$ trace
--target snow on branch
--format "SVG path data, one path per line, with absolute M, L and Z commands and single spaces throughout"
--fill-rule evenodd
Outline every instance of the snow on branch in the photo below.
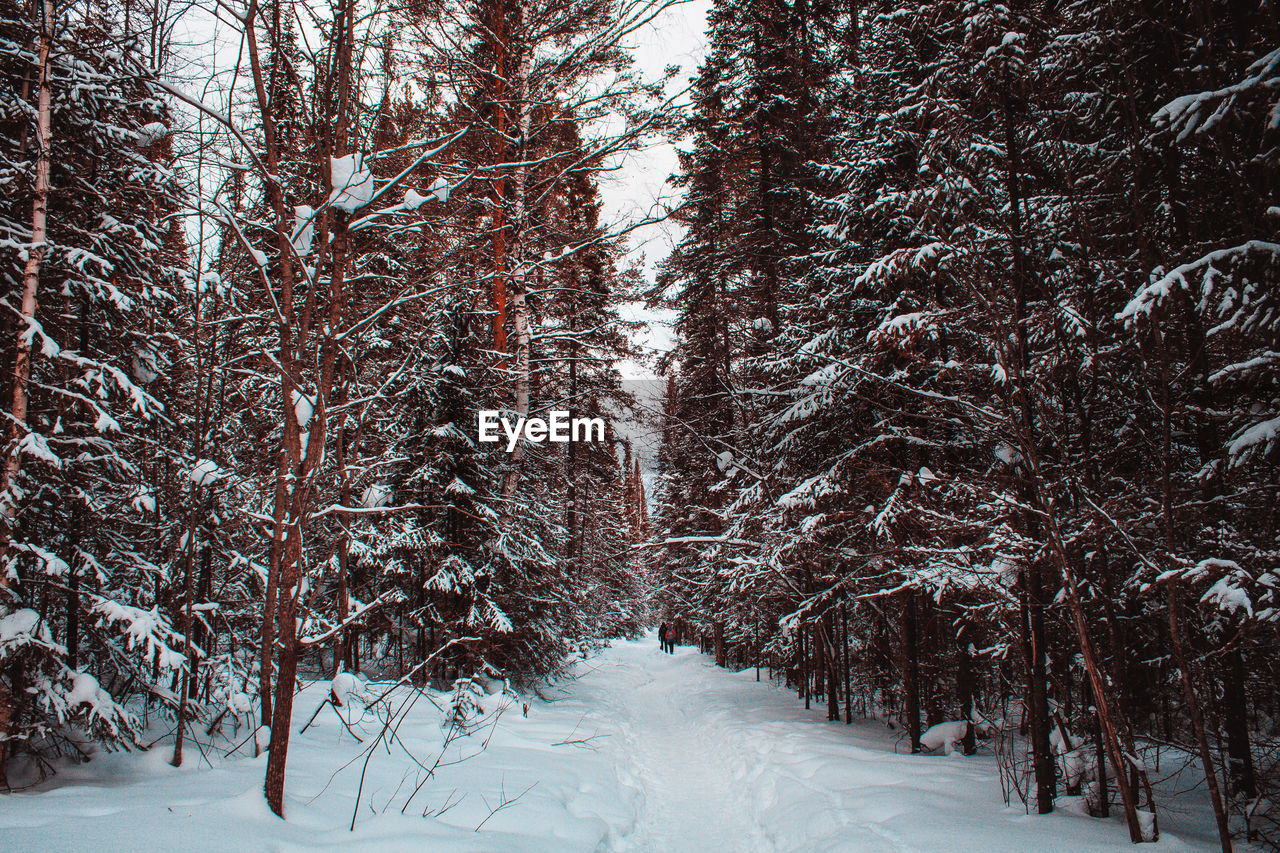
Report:
M 1280 415 L 1251 424 L 1240 431 L 1228 445 L 1228 451 L 1234 465 L 1242 464 L 1255 456 L 1267 454 L 1280 440 Z
M 176 645 L 183 639 L 169 625 L 157 608 L 147 610 L 106 599 L 99 599 L 91 609 L 106 623 L 117 625 L 127 637 L 128 648 L 132 649 L 139 645 L 145 646 L 148 658 L 154 658 L 162 669 L 172 669 L 182 666 L 186 659 L 184 655 L 171 647 L 170 643 Z
M 1192 278 L 1198 274 L 1202 285 L 1206 287 L 1211 283 L 1212 277 L 1225 265 L 1241 263 L 1251 256 L 1270 257 L 1280 261 L 1280 244 L 1257 240 L 1251 240 L 1243 244 L 1214 251 L 1196 260 L 1177 267 L 1142 288 L 1115 318 L 1129 325 L 1134 324 L 1140 316 L 1150 316 L 1177 288 L 1189 292 L 1192 288 Z
M 1280 88 L 1280 47 L 1258 59 L 1248 68 L 1249 76 L 1232 86 L 1180 96 L 1159 109 L 1152 119 L 1157 127 L 1169 129 L 1177 133 L 1176 141 L 1180 143 L 1192 135 L 1212 130 L 1228 115 L 1239 98 L 1260 91 L 1265 92 Z M 1280 102 L 1272 108 L 1269 124 L 1272 128 L 1280 126 Z

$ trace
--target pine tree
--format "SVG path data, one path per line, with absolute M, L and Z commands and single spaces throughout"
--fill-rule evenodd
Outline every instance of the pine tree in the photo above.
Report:
M 65 724 L 80 724 L 100 738 L 128 744 L 138 729 L 125 691 L 163 690 L 150 673 L 182 664 L 181 646 L 166 609 L 168 544 L 154 521 L 160 489 L 175 488 L 171 471 L 158 470 L 153 460 L 172 437 L 166 411 L 172 386 L 160 376 L 183 352 L 166 319 L 179 297 L 177 272 L 184 246 L 166 218 L 182 196 L 166 152 L 168 109 L 131 45 L 112 41 L 110 13 L 39 4 L 3 6 L 3 95 L 5 171 L 0 178 L 0 228 L 12 260 L 5 274 L 7 305 L 4 397 L 7 415 L 0 580 L 0 774 L 10 769 L 17 750 L 59 747 Z

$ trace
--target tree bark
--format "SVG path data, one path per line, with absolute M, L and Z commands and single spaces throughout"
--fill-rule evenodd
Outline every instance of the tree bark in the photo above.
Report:
M 518 123 L 521 145 L 519 160 L 514 176 L 514 224 L 516 231 L 516 272 L 509 297 L 513 329 L 516 338 L 514 367 L 516 379 L 515 411 L 519 418 L 528 418 L 530 403 L 531 334 L 527 297 L 528 281 L 523 248 L 526 211 L 527 178 L 526 149 L 532 115 L 530 96 L 531 57 L 529 47 L 524 47 L 517 73 Z M 524 454 L 524 441 L 518 441 L 510 456 L 502 491 L 504 521 L 511 517 L 511 504 L 515 496 Z M 521 26 L 526 24 L 526 3 L 522 0 L 519 7 Z
M 838 675 L 839 654 L 834 642 L 838 635 L 834 628 L 834 614 L 830 609 L 823 614 L 822 631 L 826 655 L 827 708 L 829 721 L 840 721 L 840 683 Z
M 38 62 L 40 67 L 37 100 L 37 146 L 36 171 L 33 189 L 31 241 L 23 271 L 23 286 L 20 313 L 26 327 L 34 321 L 42 263 L 46 252 L 51 148 L 51 89 L 50 56 L 52 49 L 55 7 L 52 0 L 42 0 Z M 26 328 L 19 328 L 14 345 L 12 392 L 8 436 L 3 467 L 0 471 L 0 517 L 0 594 L 7 592 L 10 583 L 7 568 L 13 524 L 17 509 L 14 483 L 21 464 L 21 457 L 16 445 L 25 435 L 28 404 L 27 392 L 31 375 L 32 343 L 25 335 Z M 16 702 L 4 680 L 0 680 L 0 785 L 7 787 L 7 766 L 12 755 L 14 730 L 17 723 Z
M 196 525 L 198 503 L 193 500 L 193 512 L 188 524 L 183 555 L 183 609 L 182 630 L 185 660 L 181 678 L 181 687 L 179 691 L 174 751 L 170 762 L 173 767 L 180 767 L 182 763 L 184 738 L 187 719 L 190 688 L 196 673 L 196 657 L 192 635 L 194 586 L 194 573 Z M 192 485 L 193 492 L 201 487 Z
M 1033 753 L 1033 764 L 1037 788 L 1037 807 L 1040 814 L 1052 813 L 1056 794 L 1056 770 L 1051 751 L 1047 689 L 1048 681 L 1042 574 L 1039 561 L 1033 560 L 1023 574 L 1027 584 L 1030 665 L 1028 675 L 1030 729 Z
M 959 703 L 960 719 L 967 723 L 966 732 L 962 741 L 963 755 L 970 756 L 976 753 L 976 737 L 973 723 L 974 701 L 974 681 L 972 663 L 971 645 L 966 624 L 962 621 L 956 633 L 957 656 L 958 660 L 956 682 Z
M 259 687 L 260 725 L 269 725 L 272 717 L 272 694 L 275 636 L 275 615 L 278 603 L 278 589 L 285 531 L 287 452 L 281 447 L 278 456 L 273 510 L 272 539 L 269 547 L 266 589 L 264 595 L 263 614 L 259 635 Z
M 350 611 L 349 592 L 348 588 L 350 555 L 349 546 L 350 513 L 345 511 L 340 514 L 341 526 L 337 545 L 338 573 L 336 597 L 338 624 L 345 623 Z M 348 433 L 345 414 L 337 432 L 337 464 L 341 480 L 339 501 L 342 506 L 350 506 L 352 497 L 350 468 L 347 463 L 347 451 Z M 334 678 L 341 671 L 347 658 L 350 631 L 349 627 L 341 627 L 335 639 L 333 669 Z
M 841 606 L 842 636 L 842 644 L 843 674 L 845 701 L 845 724 L 852 724 L 852 710 L 849 637 L 848 620 L 848 606 L 847 601 L 842 601 Z
M 905 594 L 907 599 L 904 609 L 903 624 L 903 633 L 904 655 L 906 664 L 905 681 L 905 712 L 912 753 L 921 753 L 920 686 L 916 593 L 914 589 L 908 589 Z
M 1226 666 L 1223 681 L 1223 719 L 1227 742 L 1228 767 L 1233 791 L 1238 795 L 1251 798 L 1257 794 L 1257 783 L 1248 730 L 1248 699 L 1245 687 L 1246 671 L 1243 652 L 1238 645 L 1226 651 Z
M 818 697 L 824 696 L 826 667 L 826 651 L 822 635 L 822 622 L 820 618 L 811 625 L 811 644 L 813 651 L 813 696 Z

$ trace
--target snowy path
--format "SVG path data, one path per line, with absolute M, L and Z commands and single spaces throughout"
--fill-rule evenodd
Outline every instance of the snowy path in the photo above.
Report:
M 646 642 L 618 644 L 596 660 L 572 691 L 595 709 L 588 717 L 597 730 L 617 740 L 621 782 L 640 793 L 638 829 L 604 849 L 672 853 L 706 853 L 710 851 L 848 851 L 852 853 L 904 853 L 918 851 L 1078 851 L 1131 849 L 1122 826 L 1069 813 L 1040 818 L 1002 807 L 994 764 L 989 758 L 913 756 L 896 753 L 893 735 L 879 724 L 862 720 L 852 727 L 825 722 L 825 706 L 806 712 L 791 693 L 766 682 L 756 684 L 753 672 L 727 673 L 690 647 L 680 647 L 674 656 L 660 654 L 652 637 Z M 1157 850 L 1201 849 L 1168 836 Z
M 639 849 L 671 851 L 744 850 L 773 849 L 752 816 L 742 790 L 746 783 L 740 747 L 732 735 L 732 721 L 708 718 L 708 707 L 701 701 L 700 690 L 705 684 L 701 666 L 691 665 L 689 648 L 681 650 L 681 660 L 672 655 L 652 658 L 651 647 L 635 646 L 619 648 L 603 662 L 599 682 L 609 687 L 599 698 L 625 743 L 633 774 L 625 781 L 638 788 L 642 796 L 641 830 L 631 842 Z
M 373 717 L 352 720 L 364 743 L 357 743 L 327 708 L 309 731 L 291 743 L 285 823 L 268 813 L 260 793 L 265 758 L 225 757 L 210 743 L 180 770 L 167 766 L 168 749 L 100 756 L 86 765 L 65 768 L 53 782 L 0 799 L 0 851 L 127 850 L 259 851 L 266 850 L 611 851 L 615 853 L 772 853 L 776 851 L 930 851 L 1080 852 L 1132 849 L 1120 822 L 1094 820 L 1073 812 L 1069 802 L 1052 816 L 1038 817 L 1002 807 L 993 759 L 897 754 L 893 735 L 878 723 L 830 724 L 820 710 L 804 711 L 787 690 L 718 668 L 688 647 L 663 655 L 653 634 L 638 642 L 622 642 L 578 666 L 578 679 L 565 682 L 522 716 L 518 706 L 505 710 L 494 726 L 451 744 L 430 780 L 408 755 L 430 763 L 441 753 L 440 715 L 424 701 L 405 717 L 396 743 L 369 755 L 355 832 L 347 831 L 361 777 L 363 749 L 375 741 L 379 725 Z M 1200 814 L 1166 813 L 1165 826 L 1173 829 L 1151 851 L 1211 850 L 1211 827 Z M 295 732 L 317 706 L 328 685 L 314 685 L 297 698 Z M 499 702 L 491 696 L 487 712 L 495 717 Z

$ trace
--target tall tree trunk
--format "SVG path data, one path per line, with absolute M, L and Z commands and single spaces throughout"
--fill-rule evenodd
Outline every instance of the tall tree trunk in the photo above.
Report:
M 212 596 L 212 562 L 213 550 L 211 545 L 207 540 L 201 553 L 201 566 L 196 591 L 197 599 L 202 602 L 209 602 Z M 198 621 L 193 628 L 193 633 L 196 640 L 196 646 L 202 656 L 207 659 L 217 656 L 217 630 L 206 627 L 203 621 Z M 207 697 L 208 691 L 207 687 L 209 676 L 206 668 L 204 695 Z M 193 680 L 193 699 L 196 695 L 195 691 L 197 686 Z
M 1044 610 L 1044 594 L 1040 561 L 1033 559 L 1023 574 L 1027 584 L 1030 666 L 1028 672 L 1028 682 L 1030 729 L 1033 753 L 1033 764 L 1037 789 L 1037 807 L 1040 814 L 1052 813 L 1056 794 L 1056 769 L 1051 750 L 1047 689 L 1048 685 L 1047 657 Z
M 170 764 L 175 767 L 182 765 L 185 729 L 187 721 L 190 689 L 196 674 L 196 657 L 192 635 L 194 586 L 194 565 L 196 545 L 197 502 L 193 500 L 193 511 L 187 527 L 183 559 L 183 595 L 182 630 L 185 660 L 181 676 L 181 688 L 179 692 L 174 749 Z M 201 487 L 193 485 L 193 492 Z
M 66 632 L 65 641 L 67 666 L 75 670 L 78 666 L 80 629 L 79 620 L 81 573 L 81 561 L 77 556 L 67 561 L 69 566 L 67 581 L 65 613 Z M 71 534 L 77 542 L 84 533 L 81 507 L 77 506 L 72 512 L 71 525 Z
M 938 648 L 940 640 L 939 620 L 941 608 L 928 597 L 924 597 L 920 600 L 926 611 L 924 622 L 924 657 L 927 662 L 924 668 L 925 676 L 923 683 L 928 687 L 925 704 L 926 728 L 942 723 L 945 718 L 942 702 L 942 689 Z
M 531 335 L 527 299 L 523 284 L 517 284 L 510 296 L 510 302 L 515 340 L 515 360 L 514 367 L 516 378 L 515 411 L 519 418 L 527 418 L 530 408 L 530 365 Z M 502 488 L 504 518 L 509 519 L 512 513 L 512 505 L 517 489 L 525 447 L 523 438 L 516 444 L 508 459 L 508 467 Z
M 797 669 L 797 687 L 799 695 L 804 701 L 806 711 L 810 706 L 810 680 L 808 670 L 808 660 L 806 638 L 807 629 L 802 621 L 797 627 L 798 642 Z
M 506 326 L 508 305 L 507 211 L 506 186 L 508 179 L 504 173 L 494 178 L 491 199 L 493 206 L 492 243 L 493 265 L 493 288 L 491 294 L 491 322 L 493 349 L 501 362 L 507 350 Z M 504 2 L 494 2 L 487 5 L 492 16 L 485 23 L 485 29 L 490 36 L 489 44 L 493 51 L 493 70 L 489 79 L 493 88 L 489 100 L 493 112 L 494 166 L 506 160 L 507 118 L 511 95 L 505 88 L 508 84 L 507 65 L 509 40 L 507 8 Z
M 351 513 L 344 511 L 340 513 L 341 523 L 337 546 L 338 570 L 336 597 L 338 621 L 341 626 L 349 617 L 350 605 L 348 585 L 350 568 L 349 537 Z M 337 430 L 337 463 L 340 479 L 339 502 L 342 507 L 350 506 L 352 498 L 351 473 L 347 457 L 348 431 L 345 413 Z M 350 629 L 343 625 L 335 638 L 333 668 L 334 678 L 341 671 L 347 656 Z M 344 384 L 340 401 L 345 402 L 346 393 Z
M 842 600 L 841 605 L 842 639 L 841 645 L 845 703 L 845 721 L 847 725 L 852 723 L 852 706 L 851 687 L 848 615 L 848 602 Z
M 334 387 L 339 351 L 338 336 L 345 317 L 348 252 L 346 212 L 327 211 L 321 230 L 327 235 L 328 216 L 333 216 L 332 237 L 326 242 L 330 257 L 329 289 L 326 295 L 315 282 L 295 338 L 292 271 L 292 223 L 279 181 L 268 180 L 281 273 L 281 311 L 277 321 L 280 339 L 281 395 L 285 450 L 293 471 L 287 489 L 287 524 L 278 573 L 276 628 L 280 643 L 279 676 L 274 686 L 271 720 L 271 743 L 263 789 L 270 809 L 283 817 L 283 792 L 300 644 L 296 634 L 304 537 L 310 511 L 312 474 L 322 458 L 327 435 L 329 398 Z M 352 0 L 342 0 L 336 16 L 336 116 L 320 153 L 338 157 L 347 154 L 347 130 L 350 120 L 352 57 L 355 12 Z M 272 104 L 267 95 L 256 39 L 256 0 L 251 0 L 245 35 L 264 132 L 268 167 L 274 175 L 279 161 Z M 304 393 L 293 366 L 315 357 L 301 358 L 314 330 L 318 353 L 314 399 L 304 448 L 292 393 Z M 334 189 L 329 161 L 322 161 L 323 188 L 329 197 Z M 318 328 L 312 329 L 312 307 L 323 295 L 327 300 L 327 311 L 317 310 Z M 326 119 L 335 114 L 325 110 Z
M 1222 853 L 1232 853 L 1232 844 L 1227 815 L 1217 776 L 1217 771 L 1209 748 L 1202 710 L 1193 682 L 1191 668 L 1184 648 L 1181 623 L 1180 578 L 1175 573 L 1167 581 L 1168 603 L 1168 619 L 1172 648 L 1179 671 L 1185 699 L 1215 815 Z M 1160 365 L 1161 399 L 1162 509 L 1166 550 L 1172 560 L 1176 553 L 1177 542 L 1173 503 L 1171 430 L 1172 432 L 1171 385 L 1168 354 L 1163 332 L 1156 331 Z
M 1098 795 L 1098 815 L 1105 818 L 1109 816 L 1109 797 L 1107 777 L 1107 758 L 1102 717 L 1098 712 L 1091 682 L 1087 678 L 1085 684 L 1089 701 L 1094 705 L 1095 717 L 1094 745 L 1095 757 L 1095 779 Z
M 757 612 L 755 620 L 755 635 L 753 644 L 754 650 L 756 683 L 761 681 L 761 665 L 762 649 L 761 644 L 762 640 L 760 628 L 760 617 Z
M 256 31 L 259 15 L 259 0 L 250 0 L 245 15 L 245 41 L 250 62 L 259 118 L 262 124 L 265 166 L 269 175 L 263 176 L 272 213 L 275 220 L 276 255 L 279 267 L 281 316 L 277 320 L 279 348 L 281 410 L 284 416 L 273 511 L 273 536 L 268 564 L 267 590 L 260 636 L 259 661 L 259 689 L 262 724 L 266 725 L 273 718 L 272 697 L 272 680 L 275 633 L 273 625 L 278 607 L 277 599 L 282 559 L 286 507 L 288 503 L 286 484 L 290 471 L 289 459 L 296 458 L 299 439 L 297 422 L 293 415 L 292 394 L 297 385 L 292 355 L 294 343 L 293 265 L 292 224 L 281 183 L 273 177 L 280 175 L 281 152 L 272 100 L 268 92 L 268 77 L 262 66 Z M 270 72 L 273 93 L 279 63 L 278 26 L 271 30 L 274 50 Z M 273 9 L 278 23 L 282 0 L 273 0 Z
M 903 623 L 903 637 L 905 664 L 905 711 L 912 753 L 919 753 L 921 748 L 920 693 L 920 682 L 916 593 L 914 589 L 908 589 L 905 593 L 907 600 L 904 608 Z
M 811 627 L 811 644 L 813 651 L 813 696 L 819 697 L 824 695 L 824 685 L 826 669 L 826 651 L 823 641 L 821 619 L 814 621 Z
M 1007 165 L 1006 178 L 1010 215 L 1010 249 L 1013 262 L 1015 350 L 1011 362 L 1015 376 L 1013 401 L 1024 443 L 1029 443 L 1035 431 L 1035 416 L 1031 398 L 1027 328 L 1028 280 L 1023 229 L 1023 200 L 1021 180 L 1021 140 L 1016 127 L 1012 80 L 1006 80 L 1002 101 Z M 1052 813 L 1056 789 L 1056 771 L 1050 748 L 1047 692 L 1048 680 L 1043 571 L 1040 560 L 1032 556 L 1022 575 L 1027 613 L 1028 691 L 1028 709 L 1037 792 L 1037 808 L 1040 814 Z M 1026 522 L 1028 538 L 1038 539 L 1039 523 L 1029 513 Z M 1033 488 L 1027 476 L 1024 491 Z
M 579 530 L 581 513 L 578 504 L 579 499 L 577 486 L 578 468 L 576 437 L 571 429 L 567 449 L 566 476 L 567 485 L 566 502 L 566 555 L 571 576 L 576 576 L 576 562 L 579 555 Z M 569 423 L 573 423 L 576 416 L 576 404 L 578 392 L 577 360 L 578 354 L 578 343 L 575 336 L 569 346 Z M 577 312 L 573 311 L 569 318 L 569 330 L 571 335 L 576 335 Z M 630 443 L 627 447 L 627 458 L 630 459 Z M 628 497 L 635 498 L 628 490 Z
M 515 334 L 515 411 L 518 417 L 527 418 L 530 408 L 531 333 L 527 295 L 528 284 L 524 246 L 527 209 L 527 144 L 532 115 L 530 96 L 531 57 L 529 47 L 522 49 L 517 75 L 518 123 L 520 141 L 519 162 L 514 175 L 514 226 L 516 230 L 516 259 L 517 271 L 511 288 L 510 302 L 513 330 Z M 510 456 L 502 490 L 504 519 L 510 518 L 524 454 L 524 441 L 517 443 Z M 519 18 L 521 27 L 527 26 L 527 10 L 525 0 L 520 0 Z
M 976 740 L 973 722 L 974 704 L 974 679 L 972 663 L 971 643 L 967 625 L 962 619 L 955 634 L 957 650 L 957 665 L 956 684 L 959 703 L 960 719 L 968 724 L 962 743 L 963 755 L 970 756 L 976 753 Z
M 263 613 L 259 634 L 259 685 L 260 725 L 269 726 L 272 718 L 272 692 L 274 661 L 275 631 L 275 615 L 278 604 L 278 589 L 285 531 L 287 455 L 285 449 L 281 448 L 278 453 L 273 509 L 272 538 L 269 546 L 266 588 L 264 594 Z
M 20 313 L 26 327 L 34 322 L 42 263 L 46 252 L 51 148 L 51 80 L 50 57 L 53 42 L 55 8 L 52 0 L 40 0 L 41 24 L 38 54 L 39 74 L 37 101 L 37 146 L 36 171 L 33 189 L 31 240 L 23 273 L 23 286 Z M 0 517 L 0 595 L 7 593 L 10 582 L 7 564 L 17 508 L 13 485 L 22 462 L 17 443 L 25 436 L 28 407 L 27 393 L 31 375 L 32 341 L 25 334 L 27 328 L 19 328 L 14 344 L 12 390 L 8 435 L 3 467 L 0 471 Z M 17 714 L 16 702 L 4 681 L 0 679 L 0 785 L 8 786 L 7 769 L 12 753 Z
M 1236 794 L 1251 798 L 1257 794 L 1257 783 L 1248 730 L 1248 699 L 1245 687 L 1246 671 L 1243 652 L 1238 645 L 1227 650 L 1225 671 L 1223 677 L 1223 694 L 1222 711 L 1227 743 L 1228 766 L 1233 790 Z
M 839 657 L 833 641 L 838 635 L 834 629 L 833 611 L 829 610 L 824 614 L 822 630 L 824 642 L 827 650 L 827 693 L 828 721 L 838 721 L 840 717 L 839 703 L 840 697 L 838 670 Z
M 286 545 L 288 553 L 283 564 L 277 626 L 280 639 L 279 674 L 276 680 L 270 746 L 264 784 L 264 791 L 269 807 L 276 815 L 283 817 L 283 795 L 299 649 L 296 634 L 296 621 L 298 592 L 301 524 L 293 524 Z

